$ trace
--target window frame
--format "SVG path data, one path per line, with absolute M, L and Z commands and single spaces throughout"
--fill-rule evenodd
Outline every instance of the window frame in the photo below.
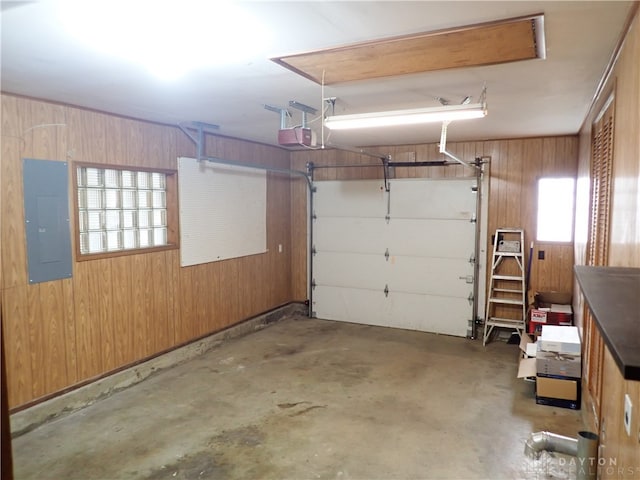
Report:
M 546 175 L 544 176 L 539 176 L 536 181 L 536 194 L 535 217 L 536 221 L 535 228 L 535 242 L 538 244 L 552 244 L 565 245 L 574 243 L 575 237 L 576 205 L 575 197 L 577 185 L 577 180 L 575 177 L 564 175 Z M 549 240 L 545 239 L 543 240 L 539 239 L 539 217 L 540 195 L 540 180 L 545 180 L 564 179 L 570 179 L 573 183 L 573 200 L 571 210 L 571 219 L 570 238 L 567 240 Z
M 76 261 L 84 261 L 101 259 L 179 249 L 179 238 L 178 193 L 177 169 L 173 169 L 146 167 L 131 165 L 118 165 L 77 161 L 71 163 L 72 169 L 74 220 L 73 238 Z M 165 193 L 166 197 L 167 231 L 167 244 L 163 245 L 94 253 L 82 253 L 80 247 L 80 223 L 78 189 L 78 168 L 91 168 L 138 172 L 163 173 L 166 179 Z
M 615 90 L 610 93 L 592 124 L 591 135 L 589 178 L 590 185 L 588 233 L 586 251 L 586 265 L 606 266 L 608 262 L 611 222 L 611 218 L 613 161 L 616 125 L 615 120 Z

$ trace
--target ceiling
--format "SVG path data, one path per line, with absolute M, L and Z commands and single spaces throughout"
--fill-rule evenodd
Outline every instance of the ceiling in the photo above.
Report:
M 59 17 L 58 2 L 2 2 L 1 87 L 3 91 L 169 124 L 198 121 L 219 125 L 219 134 L 276 145 L 280 119 L 277 113 L 264 109 L 264 104 L 288 108 L 292 115 L 288 125 L 300 124 L 300 112 L 287 106 L 291 99 L 319 110 L 330 106 L 321 99 L 336 96 L 335 115 L 439 105 L 438 97 L 457 103 L 470 94 L 477 102 L 485 84 L 487 89 L 488 117 L 452 123 L 448 129 L 448 141 L 574 134 L 578 132 L 632 6 L 632 2 L 612 1 L 581 1 L 559 2 L 501 1 L 323 2 L 235 2 L 259 21 L 264 33 L 242 32 L 242 25 L 233 25 L 238 33 L 252 39 L 255 50 L 226 64 L 197 67 L 177 79 L 160 79 L 137 62 L 98 52 L 66 31 Z M 496 65 L 467 67 L 348 82 L 322 86 L 275 63 L 271 58 L 402 35 L 408 35 L 540 13 L 544 14 L 546 57 Z M 354 131 L 324 132 L 326 145 L 364 146 L 426 143 L 439 141 L 439 124 Z M 174 45 L 185 39 L 190 43 L 182 51 L 202 49 L 201 58 L 218 49 L 227 49 L 233 41 L 217 38 L 215 33 L 221 30 L 220 18 L 190 5 L 207 27 L 194 27 L 193 32 L 182 35 L 171 30 L 165 33 Z M 310 116 L 312 126 L 322 144 L 321 118 Z M 132 0 L 107 2 L 125 13 Z M 120 33 L 118 24 L 110 27 L 115 38 Z

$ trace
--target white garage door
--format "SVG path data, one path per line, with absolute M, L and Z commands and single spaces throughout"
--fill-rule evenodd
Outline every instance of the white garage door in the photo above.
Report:
M 466 337 L 473 314 L 473 286 L 475 239 L 475 216 L 477 195 L 475 191 L 476 179 L 404 179 L 390 180 L 388 194 L 381 180 L 317 182 L 314 200 L 313 309 L 316 317 L 320 318 L 425 331 Z

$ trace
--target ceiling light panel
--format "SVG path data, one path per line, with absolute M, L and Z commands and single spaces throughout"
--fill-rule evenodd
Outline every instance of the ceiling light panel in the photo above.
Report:
M 329 85 L 352 81 L 401 75 L 454 68 L 496 64 L 545 57 L 544 42 L 543 14 L 457 28 L 391 38 L 305 53 L 273 58 L 273 61 L 320 84 Z

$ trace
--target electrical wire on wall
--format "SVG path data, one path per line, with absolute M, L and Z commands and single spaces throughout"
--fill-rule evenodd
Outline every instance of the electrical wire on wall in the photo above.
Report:
M 40 128 L 51 127 L 65 127 L 68 125 L 65 123 L 47 123 L 45 124 L 40 124 L 34 125 L 19 133 L 19 135 L 14 135 L 2 134 L 2 137 L 13 138 L 19 139 L 22 143 L 23 148 L 26 143 L 25 135 L 32 131 Z

